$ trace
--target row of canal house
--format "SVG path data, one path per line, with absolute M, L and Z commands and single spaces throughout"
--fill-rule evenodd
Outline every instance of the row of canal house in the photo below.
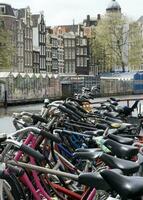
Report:
M 8 70 L 13 72 L 26 73 L 47 73 L 45 72 L 60 74 L 65 74 L 74 75 L 72 74 L 82 75 L 95 74 L 96 70 L 92 67 L 95 67 L 95 63 L 91 64 L 91 59 L 89 43 L 89 38 L 91 34 L 91 27 L 87 27 L 88 24 L 85 24 L 85 19 L 82 25 L 78 24 L 61 26 L 56 27 L 57 31 L 56 31 L 51 27 L 47 27 L 44 17 L 44 13 L 42 12 L 38 14 L 32 14 L 29 7 L 20 9 L 14 9 L 10 5 L 2 3 L 0 5 L 0 25 L 7 30 L 11 31 L 12 35 L 12 42 L 11 44 L 14 48 L 16 52 L 12 57 L 11 68 L 9 69 L 0 69 L 0 71 L 4 71 Z M 89 16 L 88 17 L 88 21 L 90 21 Z

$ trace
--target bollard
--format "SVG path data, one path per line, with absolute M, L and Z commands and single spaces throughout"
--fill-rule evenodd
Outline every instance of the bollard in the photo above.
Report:
M 141 107 L 141 102 L 139 105 L 139 114 L 143 113 L 142 112 Z
M 129 108 L 129 100 L 127 100 L 127 105 Z
M 5 89 L 4 94 L 4 107 L 6 110 L 7 106 L 7 91 Z

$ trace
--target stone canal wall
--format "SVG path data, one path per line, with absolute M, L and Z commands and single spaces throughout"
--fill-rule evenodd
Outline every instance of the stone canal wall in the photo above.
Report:
M 135 94 L 139 94 L 143 93 L 143 76 L 141 77 L 139 73 L 121 73 L 117 74 L 117 73 L 111 75 L 111 74 L 104 76 L 98 77 L 100 76 L 86 75 L 67 75 L 47 74 L 21 73 L 0 72 L 0 105 L 3 105 L 4 102 L 9 103 L 25 103 L 43 101 L 44 98 L 48 98 L 55 99 L 63 98 L 74 95 L 72 94 L 81 92 L 82 87 L 86 87 L 90 88 L 93 86 L 98 86 L 99 92 L 98 96 L 124 95 Z
M 58 77 L 55 75 L 52 76 L 44 74 L 38 74 L 12 73 L 0 73 L 0 102 L 4 102 L 5 100 L 9 103 L 11 103 L 16 102 L 14 103 L 22 102 L 39 101 L 45 98 L 61 98 L 62 94 L 61 93 L 61 85 Z
M 59 76 L 55 74 L 44 74 L 22 73 L 16 73 L 4 72 L 0 72 L 0 103 L 3 104 L 4 102 L 9 103 L 23 103 L 41 101 L 45 98 L 57 99 L 60 98 L 73 95 L 74 92 L 80 92 L 82 87 L 85 86 L 90 88 L 92 85 L 96 85 L 98 80 L 97 81 L 97 77 L 93 76 L 78 76 L 74 75 L 68 76 L 67 75 Z

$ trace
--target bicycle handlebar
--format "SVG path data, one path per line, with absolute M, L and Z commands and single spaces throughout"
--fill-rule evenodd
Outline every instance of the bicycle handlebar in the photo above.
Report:
M 43 137 L 47 138 L 57 143 L 61 143 L 61 139 L 53 134 L 46 132 L 48 131 L 42 130 L 41 129 L 40 133 Z
M 22 112 L 18 115 L 20 116 L 21 116 L 21 117 L 25 115 L 31 117 L 32 119 L 37 121 L 38 123 L 38 121 L 42 122 L 47 123 L 47 120 L 45 119 L 41 116 L 37 114 L 35 114 L 28 112 Z
M 64 103 L 63 105 L 65 106 L 72 111 L 76 113 L 75 114 L 79 116 L 80 118 L 84 118 L 85 116 L 82 112 L 78 110 L 75 106 L 70 104 L 71 103 Z
M 43 155 L 39 152 L 24 144 L 22 144 L 20 148 L 20 150 L 29 155 L 35 158 L 35 159 L 39 159 L 37 160 L 41 161 L 45 159 Z
M 30 117 L 32 117 L 32 119 L 38 121 L 36 122 L 41 121 L 39 122 L 47 123 L 47 120 L 43 118 L 43 117 L 39 115 L 34 114 Z
M 15 132 L 8 135 L 8 138 L 13 138 L 13 136 L 18 135 L 22 133 L 24 134 L 28 132 L 32 132 L 36 134 L 40 134 L 39 135 L 41 134 L 42 136 L 52 140 L 58 143 L 62 141 L 57 137 L 56 136 L 51 134 L 44 130 L 42 130 L 36 127 L 28 127 L 18 130 Z
M 65 113 L 67 113 L 70 117 L 71 118 L 77 121 L 81 118 L 80 117 L 70 110 L 62 105 L 59 105 L 58 108 Z
M 5 143 L 11 144 L 18 147 L 19 149 L 20 150 L 29 155 L 35 158 L 35 159 L 39 159 L 37 160 L 41 161 L 45 159 L 43 155 L 39 152 L 32 148 L 24 144 L 23 144 L 20 142 L 10 139 L 6 139 Z

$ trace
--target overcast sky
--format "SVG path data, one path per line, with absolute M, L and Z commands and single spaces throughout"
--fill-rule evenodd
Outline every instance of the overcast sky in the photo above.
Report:
M 111 0 L 1 0 L 2 3 L 7 3 L 12 5 L 12 7 L 17 8 L 23 8 L 29 6 L 30 6 L 32 13 L 37 13 L 41 11 L 44 11 L 44 15 L 46 20 L 46 25 L 48 26 L 59 25 L 72 24 L 74 19 L 75 23 L 80 23 L 85 18 L 87 14 L 89 14 L 93 17 L 95 17 L 98 13 L 103 14 L 105 13 L 106 8 Z M 138 19 L 142 14 L 143 16 L 143 0 L 118 0 L 118 2 L 122 8 L 122 12 L 133 19 Z

